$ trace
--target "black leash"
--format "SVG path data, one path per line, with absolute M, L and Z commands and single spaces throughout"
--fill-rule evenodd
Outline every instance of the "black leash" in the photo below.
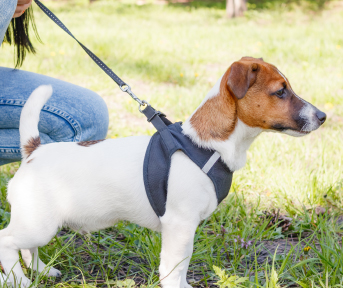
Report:
M 51 19 L 77 42 L 98 66 L 117 84 L 122 91 L 128 93 L 135 101 L 139 103 L 139 111 L 142 112 L 141 107 L 144 106 L 150 106 L 148 102 L 144 100 L 139 99 L 131 90 L 131 87 L 115 74 L 107 65 L 92 52 L 74 37 L 74 36 L 62 22 L 45 6 L 38 0 L 34 0 L 35 2 L 46 15 Z
M 157 130 L 152 139 L 159 139 L 155 137 L 160 137 L 161 140 L 155 141 L 150 140 L 147 151 L 160 146 L 162 150 L 155 149 L 153 153 L 147 152 L 144 159 L 143 170 L 144 183 L 149 201 L 157 216 L 160 217 L 164 215 L 166 209 L 167 189 L 167 181 L 162 181 L 165 170 L 168 178 L 171 156 L 175 151 L 180 150 L 184 152 L 194 163 L 208 175 L 214 184 L 218 202 L 219 203 L 225 198 L 229 191 L 232 179 L 232 173 L 226 165 L 222 161 L 217 161 L 220 157 L 218 152 L 207 150 L 197 146 L 181 132 L 178 134 L 182 135 L 184 140 L 178 140 L 171 132 L 173 128 L 172 122 L 169 121 L 164 114 L 156 110 L 152 107 L 144 100 L 140 100 L 131 90 L 130 86 L 122 80 L 105 64 L 92 52 L 74 37 L 72 33 L 67 28 L 53 13 L 38 0 L 34 0 L 37 5 L 43 10 L 43 12 L 76 41 L 102 70 L 116 82 L 122 91 L 128 93 L 133 99 L 139 103 L 139 111 L 147 117 L 148 122 L 151 122 Z M 208 153 L 213 154 L 203 163 L 199 162 L 197 157 L 202 154 L 204 149 L 206 153 L 205 158 Z M 157 157 L 162 156 L 167 156 L 167 166 L 161 164 Z M 195 146 L 195 151 L 186 153 L 186 147 Z M 162 178 L 154 180 L 155 175 L 162 175 Z M 210 168 L 205 168 L 211 160 Z M 148 174 L 148 170 L 152 170 L 152 173 Z M 154 164 L 149 166 L 149 161 Z M 179 143 L 184 143 L 184 147 Z M 212 160 L 214 155 L 216 160 Z M 163 188 L 161 193 L 158 192 Z M 216 163 L 216 167 L 212 169 Z M 150 189 L 150 187 L 157 189 Z M 153 158 L 151 155 L 155 155 Z

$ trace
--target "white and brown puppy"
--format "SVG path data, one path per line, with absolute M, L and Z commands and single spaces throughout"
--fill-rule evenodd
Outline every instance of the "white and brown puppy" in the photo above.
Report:
M 151 207 L 143 183 L 143 160 L 150 136 L 142 136 L 114 139 L 98 142 L 40 144 L 38 126 L 40 110 L 52 94 L 52 88 L 48 86 L 41 86 L 34 91 L 23 108 L 20 123 L 20 133 L 23 157 L 21 167 L 8 185 L 8 200 L 12 206 L 11 221 L 7 228 L 0 231 L 0 260 L 7 275 L 0 275 L 0 279 L 8 278 L 14 283 L 13 274 L 25 287 L 30 285 L 30 281 L 25 277 L 19 263 L 18 251 L 21 250 L 25 264 L 41 272 L 45 266 L 38 258 L 38 247 L 46 245 L 62 225 L 86 232 L 96 231 L 111 226 L 121 220 L 127 220 L 145 227 L 162 232 L 162 245 L 160 270 L 160 277 L 163 287 L 191 287 L 186 281 L 186 275 L 193 248 L 194 233 L 200 221 L 210 215 L 217 207 L 217 200 L 213 183 L 207 175 L 182 152 L 176 152 L 172 157 L 168 186 L 168 196 L 165 215 L 159 219 Z M 276 131 L 294 136 L 303 136 L 318 128 L 325 121 L 326 115 L 295 94 L 285 76 L 274 66 L 259 59 L 245 57 L 231 65 L 190 118 L 182 126 L 184 131 L 197 145 L 219 151 L 221 158 L 233 172 L 245 166 L 247 150 L 255 138 L 263 131 Z M 50 276 L 61 275 L 58 270 L 51 268 L 48 272 Z

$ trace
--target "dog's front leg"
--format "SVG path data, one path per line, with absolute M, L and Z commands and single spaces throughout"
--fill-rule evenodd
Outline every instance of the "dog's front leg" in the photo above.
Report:
M 52 267 L 47 267 L 41 260 L 38 256 L 38 248 L 33 248 L 31 249 L 21 249 L 21 252 L 22 258 L 27 268 L 30 268 L 40 273 L 44 272 L 48 277 L 59 277 L 62 275 L 60 271 Z
M 185 219 L 172 213 L 167 213 L 161 218 L 162 228 L 162 240 L 161 261 L 159 270 L 161 283 L 163 288 L 184 288 L 191 287 L 186 280 L 187 271 L 193 250 L 193 244 L 195 231 L 198 225 L 199 221 L 195 220 Z

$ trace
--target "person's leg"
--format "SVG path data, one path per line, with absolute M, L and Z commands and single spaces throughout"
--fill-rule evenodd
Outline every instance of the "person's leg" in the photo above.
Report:
M 0 46 L 1 46 L 5 34 L 12 18 L 14 14 L 17 4 L 18 1 L 16 0 L 0 0 L 0 12 L 1 10 L 0 17 Z
M 42 75 L 24 71 L 0 67 L 0 165 L 21 160 L 19 134 L 19 126 L 20 114 L 23 106 L 30 95 L 38 86 L 45 84 L 51 84 L 53 88 L 53 95 L 43 108 L 40 115 L 39 129 L 42 143 L 61 142 L 76 141 L 97 140 L 105 138 L 107 133 L 109 120 L 107 107 L 103 99 L 94 92 L 89 90 L 63 81 Z

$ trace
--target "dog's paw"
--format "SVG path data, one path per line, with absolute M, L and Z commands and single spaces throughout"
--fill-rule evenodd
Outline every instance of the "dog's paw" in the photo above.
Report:
M 5 274 L 0 273 L 0 287 L 5 288 L 12 288 L 13 286 L 13 284 L 8 278 Z
M 62 274 L 59 270 L 52 267 L 50 267 L 47 274 L 45 274 L 49 277 L 61 277 Z
M 5 282 L 6 277 L 5 275 L 0 273 L 0 287 L 4 287 L 4 288 L 6 287 Z M 9 285 L 8 281 L 7 283 L 6 281 L 7 287 L 12 287 L 12 285 Z
M 21 284 L 14 287 L 16 288 L 20 288 L 18 287 L 22 288 L 26 288 L 30 287 L 30 286 L 32 283 L 29 279 L 25 277 L 26 278 L 21 278 L 20 283 Z
M 5 288 L 26 288 L 30 287 L 32 283 L 28 278 L 24 277 L 23 277 L 20 279 L 7 279 L 9 278 L 5 275 L 0 273 L 0 287 Z

